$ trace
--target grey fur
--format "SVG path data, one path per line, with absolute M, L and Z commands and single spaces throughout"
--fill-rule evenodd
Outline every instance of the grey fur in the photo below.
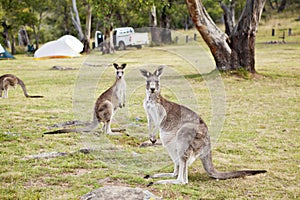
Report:
M 154 183 L 158 184 L 188 184 L 188 166 L 192 164 L 197 158 L 200 158 L 205 169 L 209 176 L 216 179 L 224 179 L 235 178 L 267 172 L 264 170 L 246 170 L 230 172 L 218 172 L 214 167 L 212 161 L 211 146 L 209 133 L 206 125 L 199 115 L 185 106 L 169 101 L 161 96 L 160 77 L 164 68 L 161 66 L 153 73 L 149 72 L 145 70 L 141 70 L 141 74 L 146 78 L 146 97 L 143 104 L 147 115 L 150 140 L 152 143 L 156 143 L 156 135 L 159 130 L 161 142 L 166 149 L 171 158 L 174 163 L 174 173 L 162 173 L 151 176 L 152 178 L 165 177 L 177 177 L 177 179 L 165 180 L 161 180 Z
M 89 132 L 95 129 L 99 125 L 102 121 L 104 124 L 103 128 L 105 133 L 111 134 L 112 132 L 110 125 L 115 111 L 119 108 L 125 107 L 126 97 L 126 84 L 124 76 L 124 70 L 127 64 L 123 64 L 120 66 L 114 62 L 114 67 L 116 70 L 116 79 L 113 85 L 99 96 L 95 104 L 94 109 L 94 114 L 92 123 L 85 127 L 77 129 L 62 129 L 54 131 L 46 132 L 43 134 L 55 134 L 73 132 Z
M 6 74 L 1 76 L 0 77 L 0 97 L 2 97 L 2 93 L 4 90 L 4 94 L 3 98 L 8 98 L 8 93 L 9 87 L 13 87 L 14 88 L 19 84 L 21 87 L 24 93 L 25 97 L 30 98 L 43 98 L 43 96 L 35 95 L 37 96 L 32 96 L 27 93 L 27 90 L 25 85 L 23 81 L 14 75 L 10 74 Z

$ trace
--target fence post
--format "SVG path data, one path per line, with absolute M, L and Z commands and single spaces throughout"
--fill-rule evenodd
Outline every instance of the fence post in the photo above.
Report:
M 292 29 L 290 27 L 288 30 L 288 36 L 291 36 L 292 34 Z
M 275 36 L 275 29 L 272 29 L 272 36 Z

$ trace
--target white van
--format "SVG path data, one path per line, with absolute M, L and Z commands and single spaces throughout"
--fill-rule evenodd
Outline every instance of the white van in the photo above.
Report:
M 143 45 L 149 44 L 149 42 L 148 33 L 135 33 L 134 29 L 131 27 L 124 27 L 120 28 L 117 28 L 113 29 L 113 42 L 116 49 L 125 50 L 127 46 L 128 47 L 135 47 L 139 49 L 142 48 Z

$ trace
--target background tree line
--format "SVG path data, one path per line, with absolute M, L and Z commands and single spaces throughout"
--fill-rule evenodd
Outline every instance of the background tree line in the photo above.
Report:
M 115 27 L 129 26 L 138 27 L 147 27 L 151 25 L 150 14 L 153 4 L 156 8 L 157 22 L 158 27 L 174 29 L 182 29 L 191 28 L 193 25 L 187 9 L 185 1 L 179 0 L 93 0 L 62 0 L 58 1 L 54 0 L 46 0 L 42 1 L 30 0 L 0 0 L 0 16 L 1 24 L 0 28 L 1 36 L 0 42 L 7 47 L 11 49 L 12 53 L 15 53 L 15 46 L 17 42 L 21 31 L 26 30 L 30 43 L 35 44 L 37 49 L 40 43 L 44 43 L 50 40 L 54 40 L 65 34 L 71 34 L 76 36 L 82 41 L 84 38 L 78 31 L 74 21 L 74 11 L 72 3 L 76 2 L 80 22 L 82 31 L 86 29 L 87 5 L 91 8 L 91 35 L 93 38 L 93 33 L 97 30 L 104 32 L 107 27 L 111 25 Z M 216 22 L 222 22 L 223 11 L 219 1 L 209 0 L 203 0 L 203 3 L 212 19 Z M 285 7 L 296 3 L 300 3 L 300 0 L 269 0 L 269 7 L 274 10 L 283 11 Z M 245 0 L 238 0 L 234 1 L 228 0 L 222 2 L 227 4 L 234 2 L 235 10 L 235 16 L 238 17 L 241 13 L 245 4 Z
M 215 59 L 217 68 L 221 70 L 234 70 L 240 67 L 244 68 L 248 71 L 255 73 L 254 64 L 255 34 L 263 9 L 268 11 L 267 15 L 273 12 L 282 12 L 286 7 L 299 8 L 300 0 L 264 0 L 260 1 L 256 0 L 185 0 L 79 0 L 46 0 L 42 1 L 30 0 L 0 0 L 0 17 L 1 23 L 0 30 L 2 37 L 0 37 L 0 43 L 7 47 L 11 50 L 12 54 L 16 53 L 16 46 L 26 46 L 30 44 L 35 44 L 36 50 L 41 43 L 56 39 L 63 35 L 68 34 L 76 36 L 84 45 L 84 51 L 88 53 L 90 49 L 90 39 L 96 30 L 101 30 L 109 39 L 111 30 L 115 27 L 132 26 L 136 28 L 141 27 L 151 27 L 166 28 L 158 34 L 154 32 L 152 34 L 152 41 L 167 43 L 171 42 L 171 35 L 168 29 L 186 29 L 191 28 L 195 23 L 197 29 L 209 47 Z M 225 24 L 225 34 L 214 24 L 223 21 Z M 208 27 L 210 31 L 205 31 Z

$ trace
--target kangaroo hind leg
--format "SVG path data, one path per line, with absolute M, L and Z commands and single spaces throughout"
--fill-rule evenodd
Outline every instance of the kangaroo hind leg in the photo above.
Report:
M 103 130 L 104 130 L 106 134 L 107 132 L 108 134 L 112 133 L 111 130 L 110 125 L 113 115 L 113 107 L 112 103 L 108 101 L 105 101 L 101 103 L 95 108 L 95 114 L 99 122 L 103 122 L 104 123 Z

